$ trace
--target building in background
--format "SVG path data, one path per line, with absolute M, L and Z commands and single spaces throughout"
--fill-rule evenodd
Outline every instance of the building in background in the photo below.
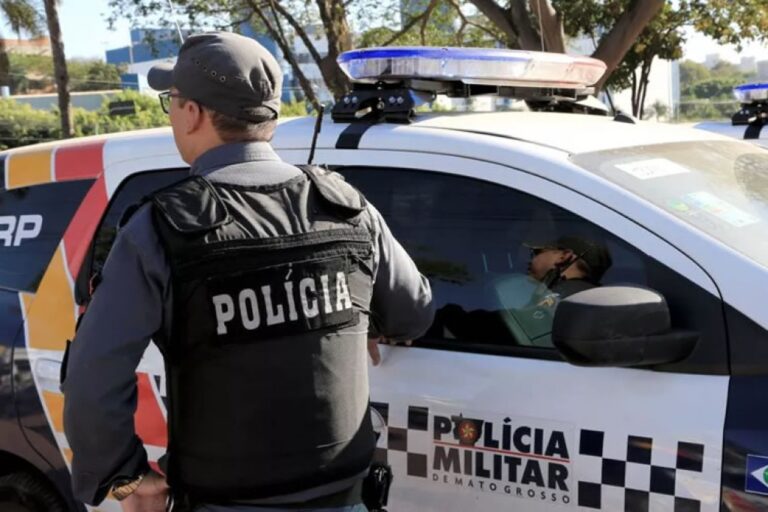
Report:
M 723 60 L 720 53 L 713 53 L 705 55 L 705 59 L 704 64 L 707 68 L 712 69 L 720 62 Z
M 6 52 L 10 53 L 51 56 L 52 55 L 50 39 L 45 36 L 31 39 L 0 39 L 0 44 L 5 48 Z
M 106 51 L 106 59 L 107 63 L 127 66 L 127 72 L 121 76 L 122 87 L 149 92 L 150 90 L 146 78 L 149 71 L 154 65 L 160 62 L 170 61 L 175 62 L 181 46 L 177 29 L 138 28 L 130 30 L 130 46 L 113 49 Z M 239 28 L 240 33 L 256 40 L 276 57 L 284 73 L 284 79 L 282 101 L 288 101 L 296 100 L 297 95 L 292 71 L 275 41 L 266 35 L 257 33 L 249 24 L 243 23 Z M 189 35 L 189 31 L 183 31 L 184 38 Z
M 326 85 L 319 67 L 313 58 L 309 50 L 300 37 L 294 35 L 292 48 L 299 67 L 310 83 L 319 101 L 325 105 L 335 100 Z M 323 25 L 317 24 L 305 27 L 306 34 L 321 57 L 325 57 L 328 53 L 328 44 Z M 294 92 L 303 98 L 304 94 L 296 82 Z
M 243 35 L 256 40 L 270 52 L 274 55 L 280 66 L 283 73 L 283 89 L 281 99 L 284 102 L 290 102 L 303 99 L 303 95 L 297 87 L 292 68 L 285 58 L 276 41 L 270 37 L 264 34 L 257 33 L 251 25 L 244 21 L 239 28 L 239 32 Z
M 768 60 L 761 60 L 756 63 L 757 71 L 757 76 L 758 80 L 764 81 L 768 80 Z
M 740 71 L 751 74 L 756 72 L 757 68 L 757 59 L 754 57 L 742 57 L 740 60 L 739 67 Z
M 181 45 L 177 31 L 169 29 L 138 28 L 130 30 L 130 46 L 107 50 L 105 55 L 107 63 L 119 66 L 126 66 L 127 70 L 121 77 L 121 85 L 125 89 L 145 90 L 149 89 L 146 79 L 147 74 L 150 68 L 160 61 L 175 60 Z M 188 32 L 183 34 L 187 36 Z

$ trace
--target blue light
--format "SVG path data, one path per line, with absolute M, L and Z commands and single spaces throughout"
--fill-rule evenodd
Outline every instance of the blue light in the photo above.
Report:
M 750 84 L 745 84 L 737 86 L 734 89 L 738 91 L 767 90 L 768 90 L 768 83 L 754 83 Z
M 416 58 L 452 60 L 471 60 L 501 62 L 520 62 L 527 63 L 534 59 L 531 55 L 513 53 L 509 50 L 499 49 L 471 48 L 405 47 L 389 47 L 387 48 L 380 48 L 362 49 L 345 52 L 338 59 L 338 63 L 348 63 L 352 61 L 366 59 L 383 59 Z
M 744 84 L 734 87 L 733 92 L 735 97 L 742 103 L 763 102 L 768 100 L 768 83 L 751 83 L 749 84 Z
M 408 47 L 384 47 L 354 50 L 341 54 L 338 59 L 339 66 L 353 81 L 364 82 L 415 80 L 456 81 L 471 84 L 481 84 L 499 86 L 566 88 L 583 89 L 596 83 L 607 69 L 604 63 L 595 59 L 558 54 L 494 48 Z

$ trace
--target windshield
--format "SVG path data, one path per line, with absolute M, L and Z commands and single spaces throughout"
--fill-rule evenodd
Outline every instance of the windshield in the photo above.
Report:
M 574 163 L 640 196 L 751 258 L 764 266 L 768 266 L 768 187 L 768 151 L 750 144 L 734 141 L 699 141 L 634 147 L 576 155 L 571 158 Z

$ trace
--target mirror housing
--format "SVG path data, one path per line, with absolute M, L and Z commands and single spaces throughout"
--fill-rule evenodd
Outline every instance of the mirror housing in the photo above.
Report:
M 687 357 L 695 347 L 699 336 L 697 332 L 672 330 L 669 309 L 664 297 L 654 290 L 633 286 L 604 286 L 580 292 L 563 299 L 558 306 L 553 320 L 552 339 L 554 344 L 569 363 L 584 366 L 605 366 L 624 367 L 645 366 L 676 362 Z

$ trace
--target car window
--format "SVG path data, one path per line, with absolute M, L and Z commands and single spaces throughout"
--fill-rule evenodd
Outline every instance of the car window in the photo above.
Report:
M 188 171 L 184 169 L 143 172 L 132 175 L 123 181 L 111 198 L 107 209 L 96 232 L 89 255 L 89 259 L 78 277 L 78 302 L 82 304 L 89 294 L 89 280 L 101 271 L 114 241 L 121 221 L 127 210 L 138 206 L 145 197 L 162 188 L 170 185 L 188 176 Z
M 494 348 L 534 349 L 535 353 L 555 353 L 550 335 L 553 314 L 560 297 L 591 287 L 591 283 L 567 281 L 548 286 L 529 275 L 532 252 L 564 237 L 578 238 L 607 252 L 612 262 L 598 281 L 599 285 L 626 283 L 651 287 L 666 295 L 674 320 L 680 328 L 694 328 L 713 335 L 702 346 L 712 344 L 716 353 L 702 355 L 703 360 L 719 365 L 725 348 L 722 324 L 718 301 L 689 281 L 598 226 L 556 205 L 507 187 L 475 179 L 433 172 L 376 168 L 340 168 L 348 181 L 360 189 L 382 214 L 394 234 L 431 282 L 437 310 L 435 322 L 420 344 L 444 347 L 459 346 L 466 350 L 490 351 Z
M 715 238 L 764 266 L 768 266 L 768 241 L 763 235 L 768 224 L 768 151 L 745 142 L 715 141 L 702 141 L 630 147 L 575 155 L 570 158 L 574 163 L 618 185 L 647 200 L 687 223 Z

